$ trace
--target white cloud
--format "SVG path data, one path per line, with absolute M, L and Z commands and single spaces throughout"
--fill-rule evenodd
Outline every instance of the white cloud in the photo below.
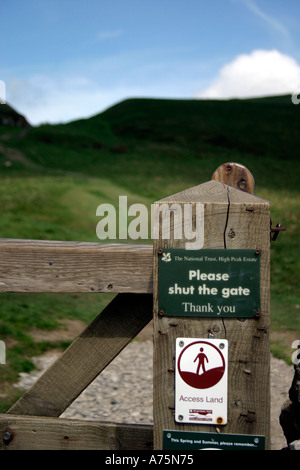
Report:
M 112 39 L 119 37 L 123 35 L 123 31 L 119 29 L 115 30 L 113 30 L 101 31 L 97 33 L 96 38 L 97 40 L 101 40 Z
M 127 98 L 147 97 L 166 98 L 183 97 L 190 97 L 195 89 L 197 83 L 196 78 L 201 75 L 201 64 L 186 61 L 183 68 L 182 62 L 176 59 L 175 63 L 168 64 L 163 61 L 162 57 L 157 56 L 157 50 L 148 49 L 141 51 L 127 51 L 109 55 L 95 59 L 67 62 L 59 65 L 55 68 L 51 66 L 41 68 L 38 74 L 27 73 L 25 77 L 21 77 L 14 73 L 6 80 L 7 90 L 7 101 L 21 113 L 25 115 L 29 122 L 34 125 L 42 123 L 62 123 L 77 119 L 90 117 Z
M 290 56 L 283 54 L 276 50 L 267 51 L 265 50 L 256 50 L 249 54 L 243 54 L 238 56 L 231 62 L 225 65 L 219 72 L 217 76 L 207 88 L 198 92 L 195 97 L 204 98 L 241 98 L 261 96 L 266 96 L 292 93 L 300 87 L 300 65 Z
M 181 61 L 170 65 L 154 59 L 150 52 L 141 58 L 137 53 L 109 56 L 102 59 L 64 64 L 54 70 L 50 67 L 42 70 L 39 74 L 16 78 L 15 74 L 5 81 L 6 87 L 6 101 L 27 117 L 31 124 L 36 125 L 44 122 L 55 123 L 88 117 L 101 112 L 121 100 L 136 97 L 175 98 L 188 98 L 192 96 L 197 76 L 203 82 L 202 88 L 195 96 L 201 98 L 225 98 L 262 96 L 296 92 L 300 87 L 300 66 L 293 58 L 276 51 L 256 50 L 251 53 L 237 56 L 222 68 L 211 83 L 207 79 L 204 68 L 193 62 L 187 62 L 183 68 Z M 146 55 L 147 62 L 143 62 Z M 179 72 L 184 69 L 184 73 Z
M 117 85 L 110 87 L 100 85 L 92 79 L 82 76 L 67 76 L 51 77 L 47 75 L 36 75 L 25 80 L 15 78 L 8 81 L 7 86 L 7 101 L 16 109 L 27 118 L 32 125 L 38 125 L 42 123 L 65 123 L 77 119 L 89 117 L 100 112 L 126 97 L 134 97 L 142 94 L 142 90 L 135 86 L 130 87 L 125 85 L 124 87 Z

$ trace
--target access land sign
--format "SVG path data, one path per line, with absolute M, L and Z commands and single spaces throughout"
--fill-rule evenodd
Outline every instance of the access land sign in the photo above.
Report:
M 260 252 L 254 249 L 237 250 L 209 249 L 194 250 L 176 249 L 162 249 L 159 254 L 159 310 L 162 315 L 173 316 L 231 317 L 238 317 L 242 318 L 253 317 L 260 311 Z

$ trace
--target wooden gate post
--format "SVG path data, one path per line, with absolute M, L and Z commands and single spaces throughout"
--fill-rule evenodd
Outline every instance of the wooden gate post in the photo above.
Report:
M 215 433 L 265 436 L 265 448 L 269 449 L 270 397 L 269 299 L 270 285 L 269 269 L 270 261 L 270 202 L 217 181 L 208 182 L 160 200 L 154 204 L 154 215 L 161 212 L 160 218 L 154 217 L 154 232 L 159 229 L 158 235 L 153 237 L 154 271 L 153 275 L 154 343 L 154 366 L 153 377 L 154 399 L 154 449 L 163 449 L 163 431 L 189 431 L 201 433 Z M 193 205 L 193 230 L 196 230 L 196 204 L 203 208 L 203 243 L 199 240 L 199 254 L 202 249 L 217 250 L 227 250 L 229 258 L 231 249 L 253 250 L 259 258 L 259 308 L 251 317 L 220 316 L 203 313 L 192 316 L 166 314 L 160 310 L 159 287 L 161 280 L 159 274 L 159 256 L 171 249 L 186 249 L 188 240 L 183 228 L 183 216 L 181 221 L 176 215 L 183 215 L 186 204 Z M 176 338 L 211 338 L 228 340 L 228 419 L 226 425 L 202 424 L 182 424 L 175 420 L 175 377 L 176 373 L 175 352 Z M 170 239 L 166 238 L 166 228 L 162 226 L 168 217 L 170 221 Z M 169 211 L 161 211 L 165 204 L 169 206 Z M 243 301 L 246 306 L 249 298 L 245 296 Z M 177 237 L 182 227 L 182 238 Z M 201 303 L 200 295 L 197 304 Z

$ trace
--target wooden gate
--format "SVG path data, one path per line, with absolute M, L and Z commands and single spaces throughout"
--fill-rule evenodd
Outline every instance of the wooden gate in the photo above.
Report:
M 156 202 L 156 205 L 176 203 L 183 207 L 187 203 L 204 205 L 204 249 L 254 249 L 260 252 L 260 308 L 256 318 L 245 319 L 229 318 L 184 318 L 160 315 L 158 295 L 158 250 L 165 248 L 182 248 L 186 239 L 174 240 L 174 220 L 171 224 L 171 238 L 165 241 L 161 236 L 150 245 L 113 244 L 4 239 L 0 240 L 0 292 L 108 292 L 117 294 L 112 301 L 73 342 L 62 355 L 8 411 L 0 416 L 0 430 L 3 438 L 0 442 L 1 449 L 70 449 L 141 450 L 162 449 L 163 430 L 199 431 L 265 435 L 269 447 L 269 364 L 270 220 L 269 203 L 253 195 L 254 181 L 249 172 L 239 165 L 228 162 L 214 173 L 213 180 Z M 153 378 L 154 400 L 154 425 L 135 425 L 64 419 L 58 418 L 78 396 L 153 318 L 154 373 Z M 229 369 L 228 424 L 222 428 L 211 425 L 178 424 L 174 420 L 174 342 L 178 336 L 226 338 L 229 343 Z

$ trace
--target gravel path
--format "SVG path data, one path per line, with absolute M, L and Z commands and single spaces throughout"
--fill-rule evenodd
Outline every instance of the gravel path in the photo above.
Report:
M 152 341 L 146 340 L 144 341 L 135 341 L 129 344 L 115 359 L 73 403 L 61 416 L 65 418 L 86 419 L 109 421 L 124 423 L 135 423 L 152 424 Z M 280 410 L 283 403 L 288 397 L 288 391 L 291 385 L 294 372 L 293 367 L 289 366 L 283 361 L 271 357 L 271 450 L 280 450 L 287 445 L 279 421 Z M 15 385 L 20 388 L 28 389 L 51 363 L 58 358 L 57 354 L 48 354 L 42 357 L 34 358 L 34 362 L 40 370 L 28 374 L 24 373 L 20 374 L 20 381 Z

